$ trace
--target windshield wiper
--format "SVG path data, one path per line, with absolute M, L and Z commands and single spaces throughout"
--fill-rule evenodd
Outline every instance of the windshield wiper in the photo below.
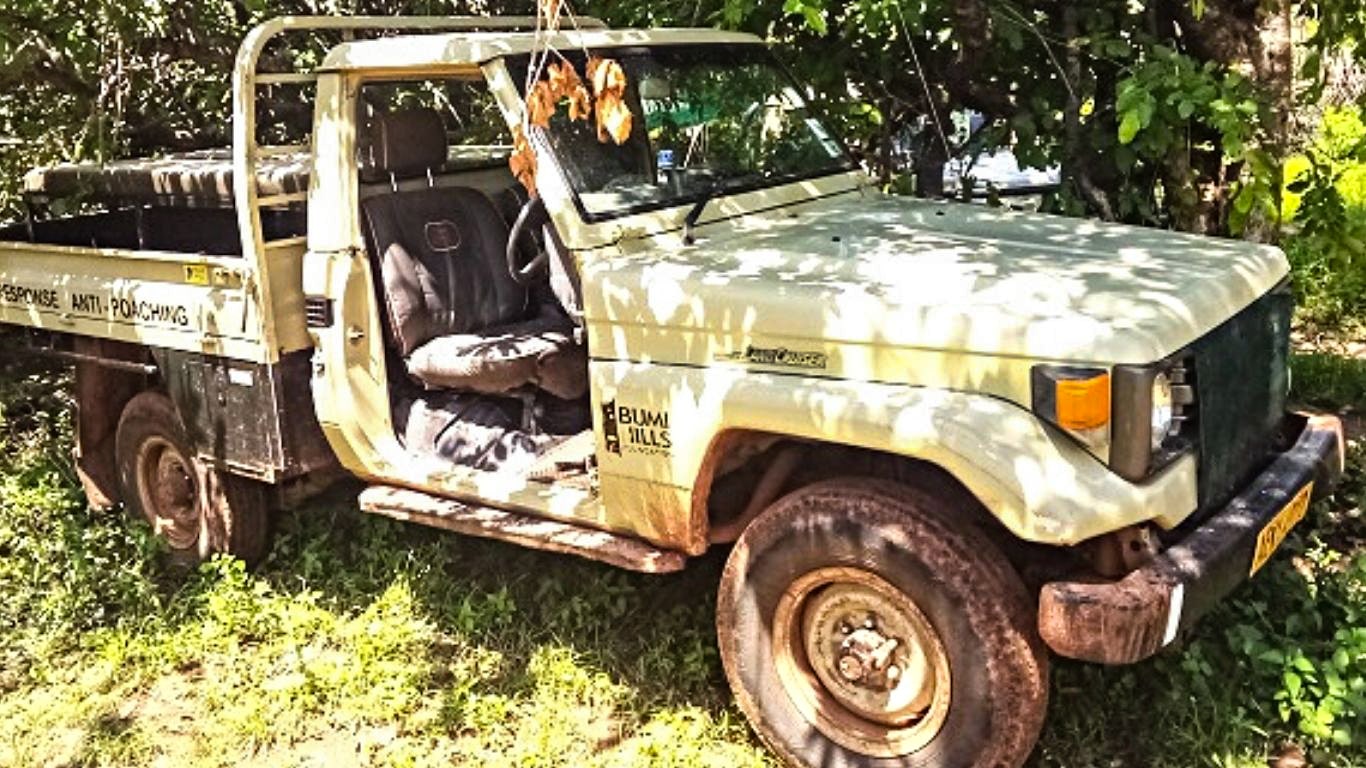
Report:
M 684 244 L 691 245 L 695 241 L 694 230 L 698 220 L 709 203 L 722 193 L 744 191 L 755 181 L 761 181 L 767 178 L 770 174 L 746 173 L 733 176 L 717 178 L 703 188 L 701 195 L 689 210 L 683 221 L 683 236 Z
M 698 220 L 708 204 L 720 193 L 726 188 L 725 180 L 717 180 L 708 186 L 703 192 L 701 196 L 688 211 L 683 221 L 683 241 L 685 245 L 692 245 L 695 241 L 694 230 Z
M 683 241 L 685 245 L 691 245 L 695 242 L 694 229 L 698 220 L 706 207 L 719 192 L 721 188 L 717 185 L 703 194 L 701 198 L 693 205 L 684 218 L 683 223 Z

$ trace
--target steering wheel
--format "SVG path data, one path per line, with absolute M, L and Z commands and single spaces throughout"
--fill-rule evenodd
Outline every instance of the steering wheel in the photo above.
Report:
M 532 196 L 522 207 L 510 230 L 505 253 L 510 276 L 519 284 L 526 285 L 532 282 L 545 271 L 549 263 L 549 254 L 544 248 L 538 248 L 535 256 L 523 263 L 524 252 L 521 243 L 540 227 L 549 222 L 548 212 L 541 198 Z

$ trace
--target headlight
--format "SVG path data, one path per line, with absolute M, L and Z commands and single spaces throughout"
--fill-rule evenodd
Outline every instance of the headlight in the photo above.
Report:
M 1156 374 L 1153 380 L 1151 396 L 1151 428 L 1150 439 L 1151 449 L 1155 452 L 1161 448 L 1163 443 L 1171 432 L 1174 419 L 1173 397 L 1171 379 L 1164 371 Z
M 1181 442 L 1166 442 L 1181 431 L 1189 415 L 1185 410 L 1194 402 L 1193 388 L 1187 380 L 1185 362 L 1180 359 L 1170 359 L 1162 363 L 1144 366 L 1118 365 L 1112 369 L 1113 395 L 1113 411 L 1109 462 L 1112 469 L 1126 479 L 1133 481 L 1143 480 L 1185 450 Z
M 1031 373 L 1033 411 L 1040 417 L 1064 430 L 1099 455 L 1108 445 L 1108 464 L 1114 472 L 1131 481 L 1142 481 L 1187 449 L 1189 441 L 1167 439 L 1179 436 L 1190 416 L 1188 409 L 1194 402 L 1194 391 L 1187 379 L 1186 361 L 1174 356 L 1160 363 L 1148 365 L 1117 365 L 1108 369 L 1041 364 L 1033 366 Z

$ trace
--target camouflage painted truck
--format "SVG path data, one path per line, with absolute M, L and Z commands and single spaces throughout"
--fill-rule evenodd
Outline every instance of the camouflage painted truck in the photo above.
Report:
M 1158 652 L 1264 562 L 1341 470 L 1342 435 L 1334 418 L 1287 413 L 1288 265 L 1281 251 L 1260 245 L 883 195 L 870 185 L 758 38 L 707 30 L 610 30 L 584 19 L 580 31 L 537 34 L 530 19 L 284 18 L 261 25 L 243 42 L 233 75 L 233 147 L 154 160 L 40 168 L 24 178 L 30 215 L 0 232 L 0 322 L 22 328 L 30 349 L 74 361 L 80 472 L 94 506 L 121 505 L 148 520 L 184 561 L 224 552 L 252 560 L 266 550 L 271 510 L 295 504 L 343 473 L 364 481 L 363 511 L 657 573 L 675 572 L 713 547 L 731 547 L 717 597 L 718 643 L 739 706 L 778 756 L 797 766 L 1015 766 L 1030 754 L 1044 719 L 1050 654 L 1108 664 L 1132 663 Z M 549 44 L 580 69 L 590 55 L 619 63 L 630 124 L 610 142 L 563 110 L 523 134 L 539 194 L 531 198 L 509 168 L 534 54 Z M 288 39 L 337 39 L 311 69 L 291 69 Z

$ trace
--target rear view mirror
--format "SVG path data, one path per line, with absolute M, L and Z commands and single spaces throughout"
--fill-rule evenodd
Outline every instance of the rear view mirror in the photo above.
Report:
M 658 101 L 672 98 L 672 87 L 669 81 L 660 77 L 646 77 L 641 80 L 639 88 L 640 96 L 643 100 L 649 100 Z

